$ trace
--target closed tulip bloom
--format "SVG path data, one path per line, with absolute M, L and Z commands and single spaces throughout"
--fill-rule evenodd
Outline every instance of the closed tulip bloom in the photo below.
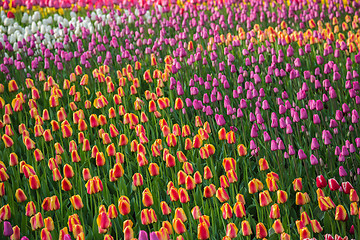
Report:
M 147 188 L 143 191 L 142 196 L 142 200 L 143 204 L 145 207 L 149 207 L 153 205 L 153 198 L 151 193 L 149 189 Z
M 186 190 L 193 190 L 196 186 L 196 184 L 194 178 L 189 175 L 188 175 L 185 180 L 185 186 Z
M 31 217 L 30 220 L 31 227 L 33 231 L 38 230 L 36 229 L 40 229 L 44 227 L 44 223 L 41 213 L 39 212 L 40 213 L 36 213 L 35 216 Z
M 180 187 L 178 191 L 179 195 L 179 198 L 181 203 L 186 203 L 190 201 L 189 195 L 188 194 L 186 190 L 187 189 L 181 188 Z
M 261 158 L 259 160 L 259 165 L 260 171 L 264 171 L 269 169 L 268 162 L 265 160 L 267 159 Z
M 167 215 L 171 214 L 171 209 L 165 201 L 162 201 L 160 204 L 160 205 L 162 212 L 163 215 Z
M 71 197 L 70 196 L 70 201 L 75 210 L 81 210 L 79 209 L 83 208 L 83 203 L 81 198 L 80 195 L 75 195 Z
M 201 136 L 197 134 L 197 135 L 194 136 L 192 143 L 193 148 L 199 149 L 199 147 L 200 149 L 203 143 Z
M 221 203 L 225 202 L 229 200 L 229 197 L 225 189 L 221 187 L 219 188 L 218 188 L 216 192 L 216 196 Z
M 148 240 L 148 235 L 146 231 L 142 230 L 140 230 L 138 239 L 141 240 Z
M 359 211 L 358 212 L 358 207 L 357 202 L 352 202 L 350 205 L 350 215 L 358 215 Z
M 197 220 L 202 216 L 202 214 L 200 210 L 199 206 L 195 206 L 191 211 L 191 213 L 194 219 Z
M 97 222 L 99 233 L 105 233 L 107 230 L 111 225 L 111 221 L 106 212 L 100 212 L 98 216 L 96 222 L 97 220 Z
M 302 185 L 302 178 L 297 178 L 293 181 L 293 185 L 294 191 L 301 191 L 303 186 Z
M 175 210 L 174 219 L 178 218 L 181 219 L 182 222 L 186 222 L 187 221 L 187 217 L 183 209 L 182 208 L 178 208 Z
M 139 173 L 135 173 L 133 176 L 133 185 L 136 187 L 138 187 L 143 185 L 143 178 L 141 174 Z
M 21 237 L 20 233 L 20 229 L 17 225 L 12 228 L 13 232 L 11 235 L 10 239 L 13 240 L 20 240 L 20 235 Z
M 235 215 L 238 218 L 242 218 L 246 216 L 246 212 L 244 204 L 242 202 L 239 202 L 235 203 L 235 204 L 233 208 Z
M 5 184 L 4 183 L 0 183 L 0 197 L 6 196 L 5 195 Z
M 267 176 L 266 181 L 269 191 L 274 192 L 278 190 L 278 187 L 275 179 L 274 178 L 270 178 L 268 177 Z
M 173 155 L 169 154 L 167 154 L 166 157 L 165 162 L 166 160 L 166 167 L 170 168 L 171 167 L 175 167 L 176 161 L 175 157 Z
M 329 187 L 331 191 L 335 191 L 339 189 L 340 187 L 339 183 L 336 181 L 337 180 L 333 178 L 328 180 Z
M 185 226 L 181 219 L 178 218 L 174 218 L 173 223 L 173 228 L 177 235 L 178 234 L 182 234 L 186 232 L 187 231 Z
M 318 198 L 318 205 L 321 211 L 326 211 L 332 208 L 332 207 L 329 203 L 326 198 L 321 196 L 321 197 Z
M 214 193 L 210 187 L 209 186 L 205 186 L 204 189 L 203 195 L 205 198 L 209 198 L 213 197 Z
M 277 204 L 273 204 L 271 207 L 270 213 L 269 217 L 272 219 L 279 219 L 280 217 L 280 209 L 278 205 Z
M 17 188 L 15 195 L 17 202 L 21 203 L 22 202 L 26 201 L 27 199 L 27 197 L 24 192 L 20 187 L 18 190 Z
M 291 239 L 290 235 L 284 232 L 284 234 L 283 232 L 280 236 L 280 240 L 290 240 Z
M 65 177 L 62 181 L 61 184 L 62 190 L 65 191 L 70 191 L 72 189 L 72 185 L 69 179 Z
M 359 202 L 359 197 L 355 189 L 351 189 L 350 191 L 349 198 L 351 202 Z
M 229 183 L 234 183 L 238 181 L 238 178 L 235 171 L 232 169 L 228 171 L 227 170 L 226 175 L 228 179 Z
M 250 182 L 249 180 L 248 187 L 249 194 L 253 194 L 257 192 L 258 192 L 258 187 L 255 181 L 251 180 Z
M 338 205 L 336 208 L 335 213 L 335 220 L 340 221 L 345 221 L 349 218 L 348 217 L 347 213 L 345 209 L 342 205 Z
M 124 174 L 124 170 L 121 164 L 120 163 L 116 163 L 114 166 L 113 170 L 113 174 L 115 178 L 119 178 L 123 176 Z
M 190 162 L 184 162 L 183 165 L 183 170 L 184 170 L 186 174 L 193 174 L 194 171 L 193 166 Z
M 323 231 L 323 229 L 320 224 L 317 220 L 311 220 L 311 226 L 314 233 L 319 233 Z
M 84 181 L 89 181 L 87 180 L 91 179 L 91 177 L 90 170 L 87 168 L 83 168 L 82 173 Z
M 205 240 L 210 238 L 210 235 L 208 227 L 205 223 L 200 223 L 198 226 L 197 230 L 198 234 L 197 233 L 197 238 L 201 240 Z
M 223 218 L 226 220 L 227 219 L 232 218 L 232 214 L 233 215 L 231 206 L 227 203 L 224 203 L 221 208 Z
M 223 162 L 222 164 L 225 170 L 226 171 L 230 171 L 228 170 L 234 169 L 235 171 L 236 167 L 236 162 L 234 158 L 225 158 L 224 157 Z
M 306 197 L 304 193 L 298 192 L 296 194 L 296 205 L 300 205 L 301 206 L 306 204 Z
M 221 175 L 219 179 L 220 179 L 220 184 L 223 189 L 224 187 L 224 189 L 229 187 L 229 185 L 230 187 L 229 182 L 226 176 L 225 175 Z
M 303 227 L 305 228 L 300 229 L 299 236 L 300 234 L 300 240 L 307 239 L 311 237 L 311 233 L 310 232 L 307 228 L 308 227 Z
M 325 188 L 327 186 L 327 182 L 324 176 L 322 175 L 320 175 L 316 177 L 316 184 L 318 188 Z
M 105 158 L 103 153 L 102 152 L 98 152 L 96 155 L 96 164 L 99 168 L 99 166 L 104 166 L 105 164 Z
M 46 229 L 51 232 L 52 231 L 54 230 L 54 222 L 52 218 L 50 217 L 48 217 L 44 219 L 44 224 Z
M 204 179 L 206 179 L 207 180 L 212 178 L 213 176 L 211 170 L 208 166 L 205 166 L 204 169 Z
M 241 222 L 241 228 L 243 237 L 244 236 L 250 236 L 252 233 L 251 227 L 249 222 L 245 220 Z
M 70 164 L 65 164 L 63 168 L 63 173 L 65 177 L 70 179 L 71 178 L 74 176 L 74 172 L 72 166 L 68 165 Z
M 275 233 L 280 234 L 284 232 L 284 229 L 282 224 L 280 220 L 281 219 L 276 219 L 272 226 L 273 230 L 274 228 Z
M 134 238 L 134 232 L 132 228 L 133 227 L 128 226 L 123 230 L 124 236 L 124 240 L 130 240 Z
M 246 156 L 247 154 L 247 149 L 243 144 L 239 144 L 237 147 L 238 152 L 239 156 Z
M 124 216 L 129 214 L 131 210 L 130 207 L 130 202 L 128 198 L 126 197 L 120 197 L 118 203 L 118 205 L 119 213 Z
M 6 221 L 4 222 L 3 235 L 6 237 L 11 237 L 9 236 L 13 235 L 14 232 L 10 222 Z
M 36 211 L 36 209 L 35 205 L 33 201 L 29 201 L 26 205 L 25 209 L 26 213 L 24 214 L 29 217 L 30 217 L 34 215 L 35 215 Z
M 40 181 L 37 175 L 33 175 L 29 177 L 29 183 L 30 187 L 32 190 L 36 190 L 40 188 Z
M 13 141 L 8 135 L 4 134 L 3 136 L 2 134 L 2 139 L 4 143 L 6 148 L 10 148 L 14 143 Z
M 166 237 L 168 234 L 172 235 L 173 233 L 173 229 L 171 223 L 168 221 L 163 221 L 162 224 L 162 228 L 161 226 L 160 232 L 164 232 L 162 233 L 166 232 Z
M 52 238 L 50 231 L 46 228 L 45 228 L 41 230 L 41 239 L 44 240 L 51 240 Z
M 258 223 L 256 226 L 256 238 L 261 239 L 266 238 L 267 236 L 267 230 L 264 224 L 262 223 Z
M 306 212 L 305 211 L 301 213 L 301 222 L 305 225 L 311 224 L 310 223 L 310 218 Z
M 227 236 L 232 239 L 237 237 L 238 231 L 238 229 L 234 223 L 229 223 L 226 228 L 226 236 Z
M 266 190 L 267 191 L 260 192 L 259 195 L 259 202 L 261 207 L 268 206 L 272 201 L 272 200 L 268 191 Z

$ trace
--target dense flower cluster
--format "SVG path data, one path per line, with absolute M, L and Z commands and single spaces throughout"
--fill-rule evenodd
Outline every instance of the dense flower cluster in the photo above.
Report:
M 360 136 L 358 132 L 360 101 L 359 67 L 360 61 L 360 5 L 355 1 L 282 1 L 233 0 L 223 1 L 141 1 L 5 0 L 0 3 L 0 218 L 3 239 L 61 239 L 123 239 L 127 240 L 212 239 L 360 239 L 359 179 L 360 171 Z

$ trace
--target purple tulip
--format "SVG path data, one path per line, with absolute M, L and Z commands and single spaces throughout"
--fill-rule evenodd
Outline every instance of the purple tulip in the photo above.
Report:
M 347 173 L 343 166 L 340 166 L 339 169 L 339 173 L 340 177 L 346 177 L 347 175 Z
M 298 156 L 300 160 L 306 159 L 307 157 L 303 150 L 301 149 L 299 149 L 298 152 Z
M 319 163 L 317 158 L 315 158 L 317 157 L 312 154 L 310 157 L 310 161 L 311 165 L 318 165 L 318 163 Z
M 13 230 L 10 222 L 6 221 L 4 221 L 4 227 L 3 234 L 5 237 L 9 237 L 13 234 Z
M 138 240 L 148 240 L 148 235 L 146 231 L 142 230 L 140 230 Z
M 220 126 L 222 126 L 226 124 L 226 122 L 223 115 L 216 114 L 215 117 L 216 123 Z

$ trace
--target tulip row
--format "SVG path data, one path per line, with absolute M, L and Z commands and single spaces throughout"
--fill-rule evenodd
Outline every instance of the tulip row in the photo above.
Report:
M 141 240 L 190 239 L 335 239 L 360 238 L 359 187 L 359 159 L 360 137 L 358 130 L 360 95 L 358 67 L 360 63 L 359 5 L 355 3 L 331 0 L 326 3 L 294 1 L 230 1 L 212 2 L 181 1 L 175 2 L 108 3 L 94 2 L 60 3 L 52 2 L 45 8 L 31 7 L 35 5 L 46 6 L 44 2 L 4 2 L 1 13 L 0 40 L 0 111 L 2 118 L 0 122 L 0 220 L 3 224 L 3 236 L 12 239 L 137 239 Z

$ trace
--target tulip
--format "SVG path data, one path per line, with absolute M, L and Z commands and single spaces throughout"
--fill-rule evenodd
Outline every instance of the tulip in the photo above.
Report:
M 320 175 L 316 177 L 316 184 L 318 188 L 325 188 L 327 186 L 327 182 L 323 175 Z
M 209 239 L 210 237 L 210 235 L 208 227 L 206 224 L 207 223 L 200 223 L 198 226 L 197 231 L 198 233 L 197 238 L 203 240 Z
M 276 219 L 272 226 L 273 230 L 274 228 L 275 233 L 280 234 L 284 232 L 284 229 L 282 224 L 280 220 L 281 219 Z
M 79 195 L 75 195 L 71 197 L 70 196 L 70 201 L 75 210 L 81 210 L 79 209 L 83 208 L 83 203 L 81 197 Z
M 31 189 L 35 190 L 40 188 L 40 181 L 37 175 L 33 175 L 29 177 L 29 184 Z
M 26 201 L 27 199 L 27 197 L 21 188 L 19 188 L 18 190 L 17 188 L 15 195 L 17 202 L 21 203 L 22 202 Z
M 226 228 L 226 236 L 227 236 L 232 239 L 235 238 L 236 238 L 236 237 L 238 233 L 238 229 L 234 223 L 229 223 Z
M 50 232 L 54 230 L 54 223 L 52 218 L 50 217 L 46 218 L 45 217 L 44 222 L 45 228 Z
M 345 209 L 342 205 L 338 205 L 336 208 L 335 215 L 335 220 L 338 221 L 345 221 L 349 218 L 348 217 L 347 213 Z
M 164 215 L 169 215 L 171 213 L 171 209 L 166 202 L 162 201 L 160 204 L 163 216 Z
M 130 202 L 128 198 L 126 197 L 120 197 L 118 201 L 118 205 L 119 213 L 124 216 L 129 214 L 131 210 L 130 207 Z
M 246 147 L 242 144 L 239 144 L 237 147 L 238 152 L 239 156 L 243 156 L 247 155 L 247 151 Z
M 33 215 L 30 219 L 30 223 L 33 231 L 35 231 L 36 230 L 44 227 L 44 224 L 42 216 L 40 212 L 36 214 L 35 215 L 34 217 Z
M 151 193 L 149 189 L 147 188 L 143 191 L 142 196 L 142 200 L 143 204 L 145 207 L 149 207 L 153 205 L 153 198 Z
M 6 237 L 10 237 L 14 232 L 10 222 L 6 221 L 4 221 L 3 235 Z
M 328 180 L 329 187 L 331 191 L 335 191 L 339 189 L 340 187 L 339 183 L 333 178 Z
M 173 228 L 177 235 L 178 234 L 182 234 L 186 232 L 186 228 L 184 224 L 181 219 L 178 218 L 174 218 L 173 223 Z
M 256 238 L 261 239 L 266 238 L 267 236 L 267 230 L 263 223 L 258 223 L 256 226 Z
M 272 219 L 279 219 L 280 217 L 280 209 L 278 205 L 277 204 L 273 204 L 271 207 L 270 213 L 269 217 Z
M 247 221 L 245 220 L 241 222 L 241 228 L 243 237 L 244 236 L 250 236 L 252 233 L 251 226 L 250 228 L 250 223 Z
M 314 233 L 318 233 L 322 232 L 323 229 L 320 224 L 317 220 L 311 220 L 311 226 Z
M 296 205 L 305 205 L 306 203 L 306 198 L 305 194 L 301 193 L 302 192 L 297 192 L 296 195 Z

